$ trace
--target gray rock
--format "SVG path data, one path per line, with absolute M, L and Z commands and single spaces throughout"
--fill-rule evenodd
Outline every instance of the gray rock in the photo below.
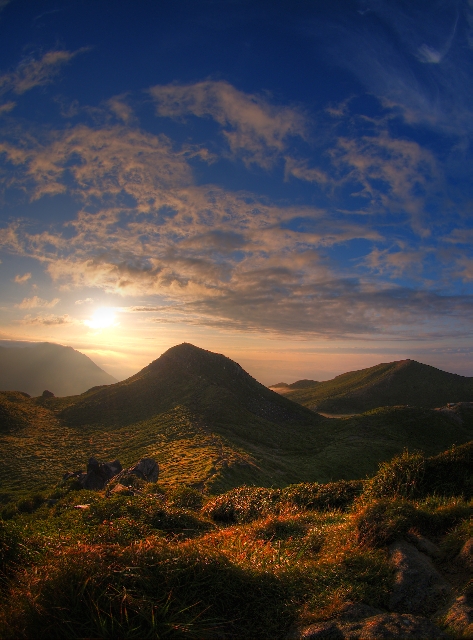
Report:
M 116 475 L 122 470 L 122 466 L 118 460 L 110 462 L 100 462 L 92 457 L 89 460 L 87 467 L 87 472 L 84 477 L 80 478 L 79 481 L 85 489 L 99 490 L 104 488 L 108 481 Z
M 126 473 L 134 475 L 148 482 L 157 482 L 159 474 L 159 467 L 156 461 L 150 458 L 143 458 L 137 463 L 133 466 L 126 470 Z
M 466 541 L 456 559 L 456 562 L 467 567 L 469 569 L 473 569 L 473 537 Z
M 354 622 L 346 622 L 335 620 L 310 626 L 302 630 L 297 637 L 297 640 L 379 640 L 383 639 L 414 640 L 447 640 L 448 636 L 438 627 L 425 617 L 414 616 L 409 614 L 387 613 L 382 613 Z
M 473 638 L 473 600 L 471 596 L 467 595 L 463 595 L 455 600 L 453 604 L 449 609 L 444 619 L 445 625 L 457 635 L 464 638 Z
M 111 489 L 110 494 L 132 495 L 134 495 L 134 492 L 128 487 L 122 484 L 118 483 Z
M 444 558 L 444 554 L 437 545 L 436 545 L 427 538 L 417 533 L 409 532 L 406 537 L 408 541 L 412 543 L 420 552 L 424 553 L 435 560 L 441 560 Z
M 148 458 L 144 458 L 131 467 L 122 471 L 114 478 L 114 482 L 119 482 L 124 485 L 133 484 L 133 479 L 138 478 L 146 482 L 157 482 L 159 475 L 159 466 L 155 460 Z
M 435 612 L 444 604 L 446 599 L 451 592 L 451 586 L 435 568 L 429 558 L 418 550 L 411 544 L 403 540 L 396 542 L 389 547 L 391 558 L 396 570 L 394 587 L 389 599 L 389 609 L 400 613 L 419 614 L 430 614 Z
M 63 476 L 63 482 L 73 478 L 78 481 L 81 486 L 86 489 L 97 490 L 103 489 L 110 479 L 119 473 L 122 469 L 121 463 L 117 460 L 110 462 L 100 462 L 91 456 L 88 463 L 86 472 L 82 471 L 68 472 Z

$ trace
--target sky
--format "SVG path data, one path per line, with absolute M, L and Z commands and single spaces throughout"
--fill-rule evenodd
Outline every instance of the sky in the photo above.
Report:
M 264 384 L 308 378 L 319 380 L 384 362 L 410 358 L 459 374 L 473 376 L 473 112 L 473 0 L 26 0 L 0 0 L 0 339 L 4 345 L 40 341 L 58 342 L 78 349 L 119 380 L 132 375 L 173 345 L 186 342 L 230 356 Z

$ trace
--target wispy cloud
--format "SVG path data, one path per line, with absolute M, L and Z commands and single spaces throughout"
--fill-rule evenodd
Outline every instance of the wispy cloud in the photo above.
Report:
M 74 304 L 79 305 L 93 303 L 94 301 L 93 299 L 89 297 L 90 298 L 76 300 Z
M 74 319 L 67 314 L 60 316 L 51 314 L 47 315 L 39 316 L 34 316 L 28 315 L 23 318 L 22 323 L 29 325 L 43 325 L 50 326 L 71 324 L 75 323 Z
M 182 118 L 192 115 L 199 117 L 210 117 L 220 124 L 232 154 L 239 157 L 248 165 L 253 163 L 268 168 L 277 160 L 286 148 L 289 139 L 296 136 L 306 138 L 307 120 L 300 111 L 291 107 L 273 105 L 260 95 L 242 93 L 225 81 L 206 81 L 189 85 L 172 84 L 163 86 L 156 86 L 150 89 L 150 93 L 156 102 L 156 114 L 161 117 Z
M 31 298 L 24 298 L 22 302 L 15 305 L 18 308 L 22 309 L 41 308 L 39 307 L 47 308 L 51 308 L 57 305 L 59 298 L 55 298 L 50 301 L 43 299 L 35 295 Z
M 39 60 L 32 57 L 23 60 L 13 72 L 7 73 L 0 76 L 0 95 L 4 94 L 11 91 L 16 94 L 20 95 L 30 90 L 36 86 L 46 85 L 53 81 L 54 77 L 60 72 L 61 68 L 77 55 L 87 50 L 84 48 L 72 52 L 64 50 L 56 50 L 45 53 Z
M 15 282 L 19 284 L 23 284 L 27 282 L 27 281 L 31 279 L 32 275 L 30 272 L 28 272 L 23 275 L 19 275 L 19 274 L 15 276 L 14 281 Z

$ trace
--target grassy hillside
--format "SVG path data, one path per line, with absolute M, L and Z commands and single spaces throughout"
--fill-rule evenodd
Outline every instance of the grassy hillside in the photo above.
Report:
M 103 491 L 73 490 L 71 486 L 27 497 L 3 509 L 0 515 L 0 636 L 5 640 L 78 640 L 82 638 L 143 638 L 259 640 L 315 637 L 338 638 L 469 638 L 469 608 L 452 617 L 458 597 L 469 603 L 471 596 L 471 573 L 459 559 L 472 538 L 473 442 L 433 457 L 405 453 L 382 465 L 370 480 L 326 484 L 304 483 L 277 490 L 243 486 L 209 499 L 182 485 L 173 489 L 154 483 L 141 483 L 140 490 L 112 496 Z M 425 582 L 427 556 L 415 570 L 415 581 L 404 586 L 398 575 L 410 560 L 389 555 L 389 544 L 406 545 L 406 539 L 431 554 L 436 570 L 452 584 L 451 594 L 438 590 L 438 577 L 432 587 Z M 399 588 L 410 596 L 399 601 Z M 397 598 L 393 613 L 393 592 Z
M 63 398 L 30 398 L 20 393 L 0 393 L 0 443 L 4 461 L 0 469 L 0 485 L 5 499 L 32 489 L 40 490 L 58 480 L 66 470 L 83 469 L 89 456 L 110 460 L 117 458 L 126 466 L 145 456 L 156 458 L 161 466 L 160 482 L 166 487 L 182 483 L 217 493 L 243 484 L 282 487 L 295 482 L 362 478 L 375 471 L 377 464 L 408 447 L 422 449 L 430 456 L 454 444 L 460 444 L 473 438 L 473 409 L 461 407 L 445 412 L 406 407 L 382 409 L 346 419 L 326 419 L 259 384 L 238 365 L 225 357 L 185 344 L 171 349 L 132 378 L 114 385 L 92 389 L 82 395 Z
M 116 382 L 115 378 L 104 371 L 85 355 L 69 347 L 50 343 L 41 343 L 22 347 L 0 347 L 0 390 L 11 390 L 22 391 L 34 396 L 40 395 L 44 390 L 48 390 L 59 396 L 65 396 L 82 393 L 93 386 L 111 384 Z
M 300 404 L 321 412 L 340 414 L 359 413 L 384 406 L 409 405 L 430 408 L 438 407 L 451 402 L 460 402 L 473 401 L 473 378 L 444 372 L 433 367 L 411 360 L 404 360 L 395 362 L 377 365 L 366 369 L 346 373 L 324 382 L 317 382 L 309 386 L 297 382 L 292 385 L 273 387 L 275 391 Z

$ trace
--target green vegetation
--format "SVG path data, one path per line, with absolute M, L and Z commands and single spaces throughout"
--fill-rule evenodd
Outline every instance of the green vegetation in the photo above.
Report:
M 471 496 L 473 442 L 432 457 L 404 452 L 381 466 L 371 480 L 295 484 L 282 489 L 243 486 L 212 498 L 186 485 L 145 484 L 135 496 L 72 489 L 70 485 L 26 497 L 3 508 L 0 531 L 0 637 L 7 639 L 152 638 L 284 638 L 293 627 L 330 618 L 347 600 L 386 609 L 394 577 L 386 546 L 411 531 L 433 538 L 451 560 L 472 533 L 473 502 Z M 459 594 L 468 588 L 468 575 L 457 586 Z M 436 478 L 435 492 L 428 491 L 428 476 Z M 453 478 L 450 472 L 454 461 L 459 471 Z
M 170 350 L 135 376 L 118 384 L 95 388 L 79 396 L 30 398 L 19 392 L 0 392 L 0 442 L 4 461 L 0 468 L 1 502 L 19 498 L 24 492 L 41 491 L 57 481 L 67 471 L 83 468 L 91 455 L 107 461 L 118 458 L 125 467 L 143 457 L 154 457 L 161 466 L 160 482 L 167 488 L 183 485 L 217 494 L 242 485 L 282 488 L 294 483 L 361 479 L 374 473 L 379 463 L 401 453 L 404 448 L 423 450 L 426 455 L 433 455 L 453 445 L 468 442 L 473 436 L 473 409 L 462 407 L 446 412 L 412 407 L 382 408 L 349 418 L 327 419 L 271 391 L 246 374 L 241 367 L 227 358 L 184 344 Z
M 290 385 L 273 387 L 277 392 L 302 405 L 320 412 L 336 414 L 346 414 L 361 413 L 379 407 L 407 405 L 429 408 L 440 407 L 449 403 L 473 401 L 473 378 L 444 372 L 433 367 L 409 359 L 380 365 L 361 370 L 346 373 L 324 382 L 314 382 L 311 386 L 309 381 L 303 380 Z

